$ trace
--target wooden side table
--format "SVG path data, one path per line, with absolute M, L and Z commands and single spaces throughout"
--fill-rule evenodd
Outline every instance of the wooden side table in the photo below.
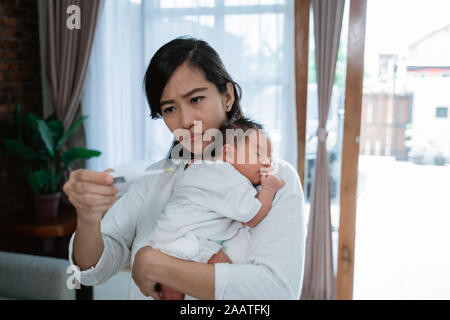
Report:
M 32 253 L 38 255 L 51 256 L 61 258 L 67 258 L 68 252 L 68 248 L 63 245 L 68 244 L 67 240 L 73 233 L 76 229 L 76 212 L 74 207 L 61 203 L 59 210 L 58 215 L 55 219 L 47 220 L 38 220 L 34 215 L 33 210 L 26 210 L 11 212 L 0 217 L 0 233 L 6 236 L 10 236 L 14 238 L 25 238 L 32 240 L 32 244 L 29 248 L 25 248 L 26 253 Z
M 34 217 L 33 212 L 14 212 L 0 218 L 1 223 L 0 227 L 0 231 L 10 234 L 40 238 L 51 238 L 67 236 L 73 233 L 76 228 L 76 212 L 74 207 L 72 206 L 65 205 L 61 203 L 56 219 L 40 220 Z

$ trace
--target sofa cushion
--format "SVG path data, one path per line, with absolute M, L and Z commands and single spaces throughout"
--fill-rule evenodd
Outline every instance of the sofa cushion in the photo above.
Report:
M 0 296 L 11 299 L 62 300 L 73 300 L 76 296 L 76 292 L 67 288 L 66 284 L 68 277 L 72 274 L 65 274 L 69 264 L 68 260 L 49 257 L 35 256 L 34 255 L 4 252 L 0 251 Z

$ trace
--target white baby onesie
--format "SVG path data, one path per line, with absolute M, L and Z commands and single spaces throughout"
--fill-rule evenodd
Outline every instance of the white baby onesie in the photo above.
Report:
M 222 248 L 220 242 L 230 239 L 243 227 L 243 223 L 250 221 L 259 211 L 262 204 L 256 197 L 257 191 L 248 178 L 244 176 L 230 164 L 222 161 L 202 160 L 204 161 L 196 161 L 185 170 L 176 186 L 173 194 L 156 223 L 156 227 L 149 237 L 150 244 L 153 248 L 158 249 L 168 254 L 182 259 L 206 263 L 210 258 Z

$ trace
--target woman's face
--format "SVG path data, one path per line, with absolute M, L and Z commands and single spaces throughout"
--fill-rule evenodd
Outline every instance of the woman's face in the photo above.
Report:
M 221 124 L 227 119 L 226 112 L 230 110 L 234 102 L 234 89 L 231 83 L 227 83 L 227 91 L 224 95 L 220 93 L 214 83 L 208 81 L 205 77 L 202 72 L 185 62 L 176 69 L 167 83 L 162 93 L 160 102 L 161 106 L 161 114 L 168 128 L 183 145 L 187 149 L 192 152 L 197 154 L 204 151 L 211 141 L 202 141 L 202 134 L 209 129 L 218 129 Z M 173 131 L 179 129 L 185 129 L 188 134 L 181 137 Z M 194 149 L 194 142 L 196 146 Z

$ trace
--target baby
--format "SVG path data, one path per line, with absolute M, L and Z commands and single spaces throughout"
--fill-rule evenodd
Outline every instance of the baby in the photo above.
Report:
M 221 249 L 223 241 L 233 238 L 242 226 L 255 227 L 269 212 L 276 192 L 284 186 L 285 181 L 271 174 L 271 144 L 261 125 L 248 119 L 240 119 L 229 121 L 219 129 L 222 140 L 215 138 L 216 148 L 216 153 L 213 160 L 195 160 L 183 173 L 175 188 L 173 195 L 158 219 L 155 228 L 149 237 L 150 246 L 177 258 L 205 263 L 233 263 Z M 161 286 L 163 298 L 167 300 L 181 300 L 185 298 L 183 294 L 166 286 Z M 226 137 L 226 133 L 231 131 L 239 130 L 246 135 L 233 136 L 234 143 L 230 144 Z M 257 185 L 261 185 L 260 191 L 255 190 Z

